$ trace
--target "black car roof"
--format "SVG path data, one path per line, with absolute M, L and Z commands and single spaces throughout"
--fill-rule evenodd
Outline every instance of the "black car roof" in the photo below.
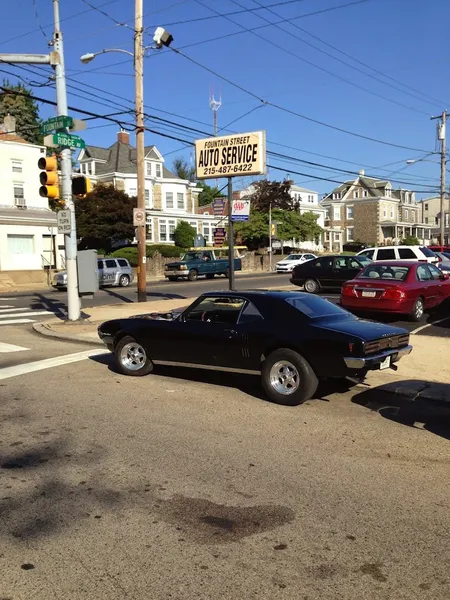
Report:
M 258 289 L 256 290 L 222 291 L 206 292 L 200 296 L 205 297 L 215 297 L 220 296 L 233 298 L 238 297 L 245 298 L 249 300 L 284 300 L 288 298 L 309 296 L 311 295 L 304 292 L 291 291 Z

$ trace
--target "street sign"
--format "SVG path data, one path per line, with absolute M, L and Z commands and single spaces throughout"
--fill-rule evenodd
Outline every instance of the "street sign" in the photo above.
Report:
M 146 223 L 146 213 L 145 209 L 138 208 L 134 208 L 133 211 L 133 225 L 136 226 L 144 226 Z
M 85 148 L 85 144 L 84 140 L 77 136 L 59 132 L 52 136 L 53 143 L 61 147 L 73 149 L 78 149 Z
M 196 176 L 198 180 L 214 178 L 241 176 L 252 176 L 266 173 L 266 138 L 265 131 L 258 131 L 249 133 L 202 139 L 195 142 L 196 160 Z
M 57 212 L 57 229 L 59 234 L 70 234 L 71 230 L 71 210 L 61 210 Z
M 213 212 L 215 216 L 224 216 L 225 207 L 226 203 L 226 199 L 224 198 L 215 198 L 212 203 Z
M 232 221 L 245 221 L 249 220 L 250 208 L 250 200 L 246 199 L 241 199 L 239 200 L 234 200 L 232 203 Z
M 225 228 L 214 228 L 216 229 L 213 229 L 214 247 L 218 247 L 222 246 L 225 240 L 226 235 L 226 231 Z
M 59 116 L 48 119 L 44 122 L 41 127 L 41 133 L 45 135 L 46 134 L 59 129 L 65 129 L 73 127 L 73 121 L 72 117 L 66 116 Z

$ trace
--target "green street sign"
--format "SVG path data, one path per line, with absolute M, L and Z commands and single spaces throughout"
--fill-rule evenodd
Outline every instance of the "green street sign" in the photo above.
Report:
M 54 117 L 49 119 L 42 124 L 41 129 L 41 133 L 45 135 L 50 132 L 55 131 L 62 129 L 73 128 L 73 118 L 68 116 L 60 116 Z
M 64 133 L 57 133 L 53 135 L 53 143 L 61 147 L 73 149 L 78 149 L 85 148 L 85 144 L 84 140 L 77 136 Z

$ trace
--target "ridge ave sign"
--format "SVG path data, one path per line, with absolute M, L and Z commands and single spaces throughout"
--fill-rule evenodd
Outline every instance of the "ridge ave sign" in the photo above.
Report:
M 241 176 L 249 176 L 265 174 L 266 170 L 266 138 L 265 131 L 254 132 L 202 139 L 195 142 L 196 165 L 196 176 L 198 180 L 213 178 Z

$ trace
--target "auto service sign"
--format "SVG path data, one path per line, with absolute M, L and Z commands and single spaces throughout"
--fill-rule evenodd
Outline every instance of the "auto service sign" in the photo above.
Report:
M 250 200 L 246 199 L 241 199 L 239 200 L 234 200 L 232 203 L 232 221 L 246 221 L 249 219 L 250 209 Z
M 196 166 L 196 175 L 199 180 L 212 178 L 261 175 L 266 173 L 266 139 L 265 130 L 247 133 L 201 139 L 195 142 Z

